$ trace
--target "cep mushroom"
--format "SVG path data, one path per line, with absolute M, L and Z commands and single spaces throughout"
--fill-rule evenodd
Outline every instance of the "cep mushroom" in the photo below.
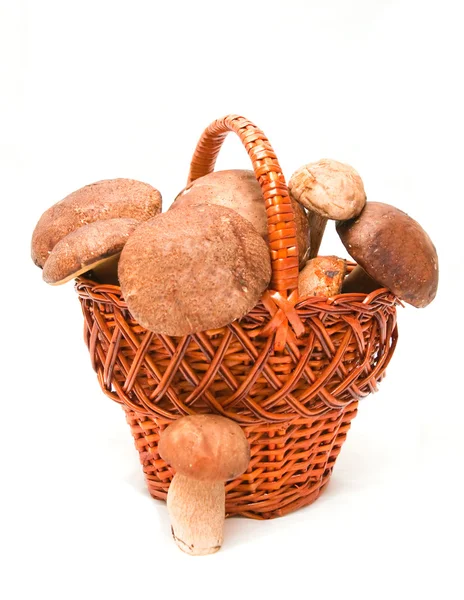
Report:
M 323 296 L 328 298 L 341 293 L 342 286 L 346 271 L 346 260 L 334 256 L 319 256 L 308 261 L 304 268 L 299 274 L 298 283 L 299 295 L 301 299 L 308 296 Z
M 129 309 L 137 321 L 147 329 L 159 334 L 179 336 L 222 327 L 245 315 L 257 304 L 268 285 L 271 277 L 270 253 L 266 243 L 250 223 L 234 211 L 220 206 L 203 204 L 199 206 L 179 208 L 157 216 L 140 225 L 130 237 L 121 254 L 118 271 L 121 288 Z
M 317 256 L 328 219 L 340 221 L 352 219 L 360 213 L 366 202 L 366 196 L 362 180 L 358 173 L 350 166 L 331 159 L 321 159 L 320 161 L 303 166 L 292 175 L 288 185 L 291 198 L 304 206 L 309 212 L 310 242 L 309 259 Z
M 219 205 L 233 210 L 249 221 L 263 238 L 268 242 L 268 223 L 264 198 L 261 188 L 253 171 L 249 170 L 225 170 L 211 173 L 195 180 L 177 196 L 170 209 L 188 206 L 195 206 L 205 203 Z M 300 268 L 304 265 L 309 249 L 309 225 L 308 216 L 304 208 L 294 200 L 291 200 L 294 214 L 299 255 Z
M 220 549 L 223 542 L 223 531 L 225 516 L 225 482 L 236 478 L 247 469 L 250 458 L 250 447 L 243 431 L 237 423 L 219 415 L 203 414 L 183 417 L 168 426 L 161 436 L 158 448 L 160 456 L 176 471 L 170 485 L 167 498 L 167 505 L 170 516 L 173 537 L 180 549 L 191 555 L 204 555 L 213 553 Z
M 356 265 L 354 269 L 350 272 L 343 282 L 342 293 L 359 293 L 368 294 L 382 287 L 383 286 L 369 276 L 363 268 L 358 265 Z
M 404 212 L 390 205 L 376 202 L 368 202 L 359 216 L 349 221 L 337 223 L 336 229 L 345 247 L 354 260 L 361 266 L 372 279 L 390 290 L 399 298 L 416 307 L 425 307 L 435 298 L 438 284 L 438 259 L 435 247 L 430 238 L 420 225 Z
M 43 280 L 52 285 L 61 285 L 82 274 L 92 270 L 95 279 L 101 283 L 117 285 L 117 265 L 120 254 L 129 237 L 140 223 L 134 219 L 111 219 L 102 221 L 97 221 L 83 226 L 61 239 L 54 247 L 45 263 L 43 270 Z
M 59 241 L 70 233 L 84 225 L 100 220 L 106 220 L 116 218 L 128 218 L 143 222 L 161 212 L 161 196 L 158 190 L 148 184 L 129 179 L 115 179 L 100 181 L 86 186 L 74 192 L 45 211 L 39 220 L 33 232 L 31 250 L 32 258 L 35 264 L 42 268 L 54 247 Z

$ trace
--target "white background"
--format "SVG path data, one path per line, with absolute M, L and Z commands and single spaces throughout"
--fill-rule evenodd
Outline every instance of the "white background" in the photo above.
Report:
M 0 1 L 0 71 L 1 327 L 1 525 L 0 596 L 5 599 L 182 598 L 462 598 L 462 502 L 464 399 L 462 280 L 463 163 L 462 24 L 459 2 L 343 0 L 242 2 L 70 1 Z M 436 243 L 440 261 L 440 288 L 435 302 L 426 309 L 399 309 L 400 345 L 378 394 L 363 401 L 326 493 L 312 506 L 275 521 L 227 520 L 225 547 L 216 555 L 197 559 L 183 555 L 172 542 L 166 507 L 148 497 L 137 455 L 121 410 L 100 392 L 82 337 L 82 315 L 72 284 L 55 289 L 44 284 L 29 255 L 30 235 L 43 210 L 86 183 L 106 178 L 129 177 L 152 183 L 162 191 L 166 207 L 184 184 L 193 148 L 203 128 L 214 119 L 230 112 L 242 114 L 262 127 L 273 143 L 287 177 L 303 163 L 328 156 L 351 164 L 362 174 L 369 199 L 395 204 L 418 220 Z M 248 167 L 248 159 L 237 139 L 226 141 L 217 168 Z M 330 226 L 320 253 L 347 255 Z

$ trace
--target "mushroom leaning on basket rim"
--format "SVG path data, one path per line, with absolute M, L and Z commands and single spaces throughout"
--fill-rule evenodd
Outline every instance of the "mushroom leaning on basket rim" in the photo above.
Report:
M 381 287 L 386 287 L 402 300 L 418 308 L 427 306 L 434 299 L 437 290 L 439 273 L 437 252 L 430 238 L 419 224 L 404 212 L 390 205 L 376 202 L 368 202 L 359 216 L 349 221 L 337 223 L 336 228 L 342 242 L 350 255 L 366 272 L 369 276 L 379 283 Z
M 321 159 L 320 161 L 306 164 L 295 172 L 290 179 L 288 185 L 290 197 L 305 207 L 309 212 L 310 240 L 309 259 L 317 256 L 328 219 L 342 221 L 351 219 L 360 213 L 366 202 L 366 196 L 362 180 L 358 173 L 350 166 L 331 159 Z
M 170 484 L 167 499 L 167 505 L 171 521 L 172 533 L 179 548 L 190 555 L 204 555 L 213 553 L 219 550 L 223 542 L 223 532 L 225 516 L 225 482 L 236 478 L 247 469 L 250 459 L 250 447 L 243 431 L 237 423 L 222 416 L 211 414 L 197 415 L 182 417 L 175 421 L 162 432 L 158 448 L 159 454 L 176 472 Z
M 56 244 L 63 238 L 75 230 L 83 226 L 96 221 L 117 218 L 126 218 L 144 221 L 160 213 L 162 201 L 160 192 L 148 184 L 130 179 L 114 179 L 100 181 L 86 186 L 72 193 L 43 213 L 36 226 L 32 236 L 31 251 L 32 259 L 36 265 L 42 268 Z
M 268 242 L 268 222 L 265 203 L 262 190 L 254 172 L 250 170 L 226 170 L 222 171 L 216 171 L 195 180 L 177 196 L 170 209 L 207 203 L 219 205 L 234 210 L 253 225 L 266 242 Z M 310 234 L 309 219 L 304 207 L 291 198 L 295 221 L 300 269 L 305 264 L 309 250 L 309 238 Z
M 180 336 L 223 327 L 247 314 L 260 300 L 269 283 L 271 276 L 270 252 L 268 246 L 253 226 L 233 210 L 211 204 L 204 204 L 198 206 L 178 208 L 159 215 L 141 224 L 130 237 L 121 254 L 118 271 L 122 293 L 133 316 L 145 328 L 156 333 L 174 336 Z
M 334 256 L 318 256 L 308 261 L 303 270 L 299 273 L 298 284 L 299 295 L 301 300 L 309 296 L 322 296 L 328 298 L 341 293 L 343 283 L 347 269 L 347 265 L 344 259 Z
M 134 219 L 110 219 L 102 221 L 98 221 L 82 226 L 60 240 L 52 250 L 43 268 L 43 280 L 52 285 L 61 285 L 88 271 L 92 271 L 95 279 L 101 283 L 118 285 L 117 272 L 117 267 L 119 256 L 129 237 L 141 223 Z

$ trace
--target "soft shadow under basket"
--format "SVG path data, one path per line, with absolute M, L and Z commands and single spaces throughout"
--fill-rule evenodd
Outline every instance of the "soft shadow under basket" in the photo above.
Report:
M 123 406 L 139 452 L 149 490 L 153 497 L 165 500 L 173 473 L 158 454 L 159 433 L 172 421 L 184 415 L 207 412 L 221 414 L 240 423 L 252 446 L 249 469 L 240 477 L 226 484 L 226 514 L 263 519 L 280 516 L 313 502 L 326 486 L 357 409 L 359 399 L 376 390 L 394 351 L 397 339 L 396 312 L 397 298 L 386 288 L 367 294 L 341 294 L 329 299 L 318 297 L 298 300 L 298 257 L 294 218 L 284 177 L 271 145 L 261 130 L 244 118 L 232 115 L 214 122 L 204 131 L 192 159 L 189 182 L 213 171 L 217 155 L 227 134 L 232 131 L 238 135 L 246 149 L 263 192 L 267 212 L 273 276 L 269 288 L 258 305 L 242 319 L 220 329 L 176 338 L 152 333 L 141 327 L 129 312 L 119 287 L 99 284 L 83 278 L 77 279 L 76 286 L 85 318 L 84 334 L 92 364 L 104 393 Z

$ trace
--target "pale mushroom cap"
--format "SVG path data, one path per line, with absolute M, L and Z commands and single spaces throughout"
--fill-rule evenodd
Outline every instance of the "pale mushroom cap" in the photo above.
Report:
M 267 237 L 267 223 L 265 206 L 261 188 L 253 171 L 249 170 L 226 170 L 224 171 L 216 171 L 195 180 L 178 195 L 170 208 L 171 209 L 208 203 L 222 206 L 234 210 L 251 223 L 262 237 Z
M 307 164 L 296 171 L 292 176 L 288 185 L 291 197 L 311 211 L 315 212 L 324 218 L 336 220 L 347 220 L 359 215 L 366 202 L 366 196 L 362 180 L 358 173 L 350 166 L 331 159 L 322 159 L 317 162 Z
M 142 222 L 161 212 L 161 196 L 158 190 L 145 183 L 129 179 L 113 179 L 100 181 L 86 186 L 74 192 L 45 211 L 39 220 L 32 235 L 31 254 L 34 262 L 38 267 L 43 267 L 50 253 L 56 244 L 68 234 L 82 226 L 96 221 L 117 218 L 131 218 Z
M 219 205 L 234 210 L 251 223 L 263 238 L 268 242 L 268 224 L 265 203 L 261 187 L 257 180 L 253 170 L 225 170 L 211 173 L 195 180 L 177 196 L 170 209 L 188 206 L 194 206 L 206 203 Z M 295 220 L 300 265 L 304 264 L 309 246 L 309 224 L 308 217 L 303 207 L 295 201 L 292 202 Z
M 183 417 L 175 421 L 162 433 L 158 448 L 159 454 L 176 472 L 194 479 L 206 481 L 226 481 L 236 478 L 247 469 L 250 458 L 250 447 L 242 428 L 235 422 L 222 416 L 211 414 L 202 414 Z
M 334 256 L 319 256 L 309 260 L 299 275 L 298 282 L 299 294 L 301 298 L 309 296 L 319 296 L 330 297 L 341 293 L 341 289 L 346 272 L 346 260 Z
M 64 237 L 55 245 L 46 262 L 43 269 L 43 279 L 48 283 L 54 285 L 62 284 L 100 264 L 111 257 L 120 253 L 132 232 L 139 226 L 140 222 L 134 219 L 109 219 L 111 220 L 97 221 L 83 226 Z
M 118 271 L 121 288 L 129 309 L 137 321 L 146 328 L 157 333 L 179 336 L 224 326 L 245 315 L 257 304 L 268 285 L 271 277 L 270 253 L 267 245 L 251 224 L 234 211 L 223 207 L 205 204 L 200 206 L 180 208 L 159 215 L 140 225 L 128 241 L 121 254 Z
M 376 282 L 389 289 L 402 300 L 416 307 L 425 307 L 435 298 L 438 284 L 438 259 L 435 247 L 427 234 L 417 222 L 402 211 L 388 204 L 373 202 L 368 202 L 360 215 L 351 221 L 339 222 L 336 227 L 344 246 L 353 258 Z

